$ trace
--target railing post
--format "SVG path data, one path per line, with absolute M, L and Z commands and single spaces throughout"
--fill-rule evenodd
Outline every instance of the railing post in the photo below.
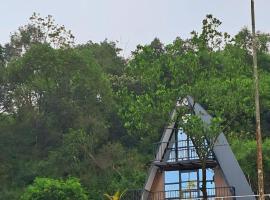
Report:
M 178 129 L 176 129 L 174 130 L 175 134 L 175 157 L 177 158 L 175 158 L 177 163 L 178 159 Z
M 236 196 L 235 195 L 235 187 L 232 187 L 233 192 L 233 196 Z M 235 199 L 237 198 L 233 197 L 233 200 L 237 200 Z

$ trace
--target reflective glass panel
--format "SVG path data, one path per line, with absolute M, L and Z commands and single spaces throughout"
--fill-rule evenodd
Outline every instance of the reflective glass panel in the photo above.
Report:
M 165 171 L 165 184 L 170 183 L 179 183 L 179 171 Z
M 187 140 L 187 135 L 182 131 L 184 130 L 180 129 L 178 131 L 178 141 L 183 140 Z
M 191 181 L 196 180 L 197 182 L 197 171 L 191 171 L 189 172 L 181 172 L 181 181 L 183 182 L 187 181 Z

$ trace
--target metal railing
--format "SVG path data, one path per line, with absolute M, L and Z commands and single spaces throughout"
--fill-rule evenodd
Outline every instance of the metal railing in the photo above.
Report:
M 177 200 L 184 199 L 182 200 L 193 199 L 200 199 L 203 197 L 202 190 L 200 189 L 189 189 L 185 190 L 176 190 L 164 191 L 154 192 L 144 191 L 147 192 L 147 199 L 143 199 L 144 200 Z M 235 193 L 234 187 L 218 187 L 216 188 L 207 188 L 207 193 L 208 199 L 214 199 L 218 197 L 231 197 L 225 199 L 229 200 L 234 200 L 233 195 L 234 197 Z M 122 200 L 142 200 L 142 199 L 143 190 L 128 190 L 122 198 Z
M 202 198 L 203 196 L 202 190 L 200 189 L 187 189 L 185 190 L 172 190 L 168 191 L 154 192 L 150 193 L 150 195 L 148 200 L 168 200 L 189 199 Z M 233 187 L 220 187 L 218 188 L 207 188 L 207 195 L 209 199 L 219 196 L 225 197 L 226 196 L 233 196 L 235 195 L 235 191 Z
M 147 192 L 149 197 L 149 192 L 147 191 L 142 190 L 138 189 L 139 190 L 127 190 L 123 195 L 121 199 L 122 200 L 141 200 L 142 198 L 142 196 L 143 192 Z
M 213 197 L 207 199 L 216 200 L 229 200 L 233 199 L 242 200 L 259 200 L 259 195 L 238 195 L 236 196 L 217 197 Z M 270 194 L 265 194 L 263 195 L 265 199 L 266 200 L 270 200 Z M 189 198 L 191 199 L 187 199 L 190 200 L 203 200 L 203 198 Z
M 163 142 L 155 143 L 154 146 L 155 161 L 162 162 L 174 162 L 190 160 L 199 160 L 198 154 L 197 153 L 198 147 L 196 147 L 192 144 L 190 140 L 181 140 L 177 141 Z M 213 158 L 213 153 L 212 152 L 209 156 L 209 160 Z

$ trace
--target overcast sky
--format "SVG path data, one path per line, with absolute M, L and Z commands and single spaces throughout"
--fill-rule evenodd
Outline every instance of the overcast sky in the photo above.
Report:
M 106 38 L 115 41 L 119 41 L 117 45 L 123 49 L 123 54 L 128 55 L 130 51 L 134 50 L 137 44 L 143 44 L 151 42 L 155 36 L 165 43 L 171 42 L 178 36 L 185 38 L 189 37 L 189 33 L 193 30 L 199 31 L 201 27 L 201 22 L 206 15 L 210 13 L 222 21 L 222 29 L 232 35 L 238 32 L 242 27 L 246 26 L 250 27 L 250 0 L 23 0 L 0 0 L 2 17 L 1 22 L 0 44 L 7 43 L 11 32 L 15 31 L 20 26 L 26 24 L 33 12 L 38 12 L 44 17 L 49 14 L 53 15 L 57 23 L 65 25 L 67 29 L 71 29 L 76 38 L 76 43 L 83 43 L 90 40 L 97 42 L 102 41 Z M 270 32 L 270 0 L 255 0 L 257 29 L 266 32 Z

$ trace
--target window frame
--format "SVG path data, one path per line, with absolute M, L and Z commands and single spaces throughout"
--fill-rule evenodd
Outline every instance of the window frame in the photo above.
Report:
M 197 197 L 201 197 L 202 195 L 200 189 L 201 189 L 202 181 L 200 176 L 200 172 L 202 175 L 202 169 L 193 169 L 189 170 L 171 170 L 177 172 L 178 172 L 178 182 L 172 182 L 166 183 L 166 172 L 172 172 L 170 171 L 164 171 L 164 195 L 165 199 L 181 198 L 181 190 L 183 193 L 183 191 L 187 193 L 190 192 L 191 195 L 193 191 L 195 193 L 197 189 Z M 186 173 L 190 173 L 192 172 L 196 172 L 196 180 L 195 179 L 194 181 L 196 181 L 196 187 L 195 189 L 183 189 L 182 184 L 184 183 L 188 183 L 193 182 L 193 180 L 190 181 L 191 180 L 182 180 L 182 174 Z M 167 197 L 167 192 L 172 191 L 176 191 L 174 190 L 166 190 L 166 186 L 169 185 L 178 185 L 178 189 L 179 193 L 178 192 L 178 197 L 175 196 L 171 197 Z M 214 189 L 215 187 L 214 174 L 214 170 L 210 168 L 205 169 L 208 170 L 213 170 L 213 178 L 209 179 L 206 180 L 206 184 L 210 182 L 211 184 L 214 183 Z M 195 198 L 192 194 L 190 198 Z M 213 195 L 214 194 L 210 195 L 213 196 Z M 209 189 L 211 189 L 210 187 Z

